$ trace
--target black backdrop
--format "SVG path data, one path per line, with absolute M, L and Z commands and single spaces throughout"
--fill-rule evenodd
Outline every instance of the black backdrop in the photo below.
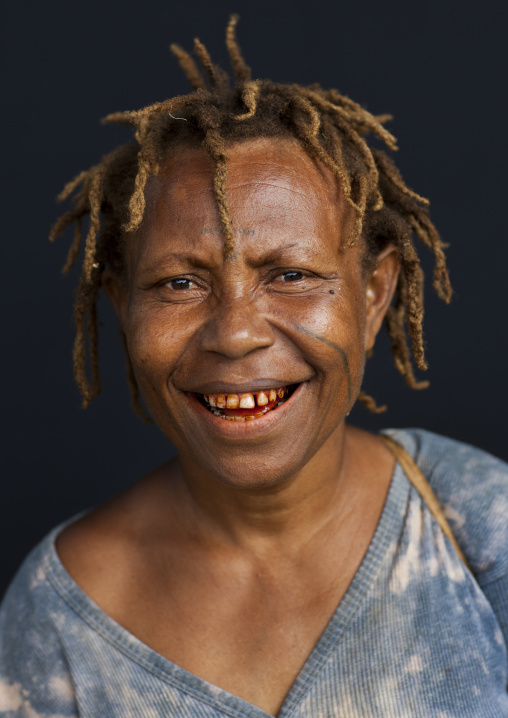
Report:
M 51 247 L 45 237 L 58 213 L 54 198 L 64 182 L 128 136 L 125 128 L 100 127 L 98 119 L 113 110 L 133 109 L 188 89 L 167 47 L 170 40 L 189 46 L 195 34 L 208 44 L 214 58 L 225 64 L 224 27 L 230 11 L 240 12 L 239 38 L 254 75 L 284 82 L 321 82 L 357 99 L 375 113 L 392 112 L 401 148 L 397 160 L 409 185 L 432 199 L 432 217 L 450 246 L 449 262 L 456 295 L 448 308 L 427 292 L 426 336 L 432 386 L 425 392 L 411 392 L 393 369 L 386 340 L 380 340 L 367 371 L 366 388 L 390 407 L 388 415 L 370 417 L 364 409 L 354 409 L 353 421 L 374 430 L 383 426 L 420 426 L 478 445 L 506 459 L 506 286 L 507 245 L 505 241 L 506 149 L 505 135 L 507 54 L 502 3 L 434 0 L 419 4 L 401 0 L 293 3 L 236 0 L 144 2 L 89 0 L 85 3 L 13 0 L 2 10 L 2 165 L 4 180 L 2 218 L 3 449 L 0 530 L 0 595 L 24 555 L 51 526 L 113 494 L 167 457 L 171 449 L 156 428 L 145 426 L 131 414 L 118 332 L 111 310 L 101 300 L 101 365 L 104 391 L 88 411 L 82 412 L 72 378 L 70 354 L 73 335 L 71 305 L 77 273 L 64 280 L 59 273 L 68 245 L 68 238 Z

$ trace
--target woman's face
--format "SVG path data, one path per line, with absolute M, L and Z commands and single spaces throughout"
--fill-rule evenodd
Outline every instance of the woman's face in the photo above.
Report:
M 294 140 L 258 140 L 232 145 L 228 150 L 227 196 L 235 234 L 235 251 L 231 256 L 224 258 L 224 240 L 213 190 L 214 165 L 201 149 L 183 148 L 168 158 L 148 185 L 145 218 L 139 231 L 127 240 L 127 283 L 124 288 L 109 274 L 103 283 L 115 306 L 126 335 L 132 363 L 144 400 L 158 425 L 186 459 L 225 483 L 245 487 L 273 485 L 303 468 L 335 431 L 340 431 L 360 389 L 366 350 L 371 347 L 390 299 L 398 266 L 394 251 L 387 251 L 379 269 L 367 279 L 362 271 L 362 244 L 344 250 L 354 217 L 330 171 L 313 161 Z

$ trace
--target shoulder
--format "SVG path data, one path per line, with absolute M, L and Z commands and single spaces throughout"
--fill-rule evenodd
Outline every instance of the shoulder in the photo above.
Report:
M 59 529 L 55 529 L 27 556 L 11 583 L 1 604 L 0 617 L 2 628 L 10 627 L 17 623 L 22 623 L 26 625 L 35 617 L 41 627 L 48 627 L 52 624 L 51 613 L 52 605 L 56 597 L 51 580 L 51 554 L 54 536 Z M 7 621 L 6 617 L 13 620 Z
M 415 460 L 431 485 L 442 507 L 454 534 L 477 578 L 482 583 L 488 583 L 508 573 L 508 464 L 473 446 L 420 429 L 389 430 L 385 432 L 398 441 Z
M 0 708 L 5 708 L 12 715 L 36 715 L 50 713 L 75 716 L 74 695 L 66 659 L 59 637 L 59 627 L 69 610 L 64 601 L 55 589 L 51 580 L 51 555 L 54 531 L 36 547 L 24 562 L 7 591 L 0 608 Z
M 134 594 L 152 562 L 156 562 L 165 538 L 168 545 L 178 544 L 178 492 L 174 486 L 175 469 L 168 463 L 152 472 L 103 504 L 98 506 L 67 526 L 57 537 L 56 550 L 59 560 L 74 583 L 106 613 L 120 621 L 125 603 L 125 596 Z

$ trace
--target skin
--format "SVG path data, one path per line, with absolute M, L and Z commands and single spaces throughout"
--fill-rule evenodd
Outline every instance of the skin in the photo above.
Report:
M 331 173 L 313 160 L 293 140 L 255 140 L 229 148 L 228 200 L 236 234 L 235 255 L 225 259 L 218 212 L 212 189 L 213 165 L 201 149 L 182 148 L 163 162 L 159 175 L 148 182 L 146 215 L 140 229 L 126 240 L 126 278 L 106 273 L 102 281 L 124 331 L 136 376 L 150 414 L 179 451 L 179 459 L 156 470 L 107 504 L 65 529 L 56 546 L 69 573 L 105 612 L 155 650 L 187 670 L 275 715 L 358 569 L 378 524 L 393 469 L 393 460 L 377 438 L 344 424 L 361 386 L 366 351 L 372 347 L 393 294 L 398 272 L 397 252 L 390 246 L 382 252 L 375 270 L 365 277 L 362 267 L 363 242 L 345 250 L 354 217 Z M 239 423 L 218 419 L 199 404 L 193 393 L 253 391 L 298 383 L 294 395 L 280 408 L 255 421 Z

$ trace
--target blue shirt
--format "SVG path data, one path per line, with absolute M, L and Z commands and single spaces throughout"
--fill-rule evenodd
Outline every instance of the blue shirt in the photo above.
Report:
M 475 448 L 419 430 L 387 431 L 413 456 L 429 480 L 473 572 L 464 566 L 398 464 L 375 535 L 351 585 L 289 692 L 279 714 L 280 718 L 498 718 L 508 716 L 508 465 Z M 0 610 L 0 715 L 6 718 L 59 718 L 79 716 L 90 718 L 157 718 L 164 715 L 191 718 L 268 718 L 263 711 L 192 674 L 159 655 L 108 617 L 72 580 L 60 562 L 53 543 L 61 528 L 54 530 L 26 560 L 11 585 Z

